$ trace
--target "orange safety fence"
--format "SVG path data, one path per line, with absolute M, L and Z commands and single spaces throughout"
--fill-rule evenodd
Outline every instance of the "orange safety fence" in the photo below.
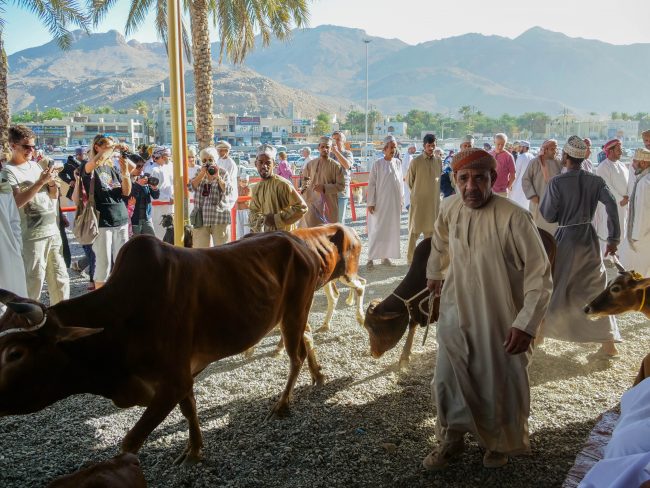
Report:
M 354 202 L 353 189 L 360 187 L 368 186 L 368 182 L 363 182 L 359 183 L 350 183 L 350 205 L 352 221 L 356 221 L 356 210 Z M 237 205 L 235 205 L 231 210 L 231 239 L 232 241 L 236 240 Z M 154 200 L 151 204 L 155 206 L 168 205 L 173 204 L 169 201 L 164 201 Z M 251 196 L 241 196 L 237 199 L 237 203 L 243 203 L 251 200 Z M 295 174 L 292 178 L 294 186 L 297 188 L 298 182 L 302 176 Z M 76 207 L 62 207 L 61 212 L 76 212 Z M 253 183 L 261 181 L 261 178 L 251 178 L 248 182 Z M 352 173 L 355 175 L 360 175 L 369 174 L 366 172 L 362 172 L 358 173 Z

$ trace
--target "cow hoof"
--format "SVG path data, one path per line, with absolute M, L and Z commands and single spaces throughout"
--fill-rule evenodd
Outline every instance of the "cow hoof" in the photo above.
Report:
M 203 460 L 202 453 L 200 449 L 196 453 L 192 453 L 190 448 L 188 446 L 183 453 L 175 459 L 173 464 L 178 466 L 178 465 L 186 467 L 189 466 L 193 466 L 199 463 Z
M 320 387 L 324 385 L 325 381 L 325 377 L 323 374 L 319 373 L 313 377 L 312 378 L 312 385 L 318 387 Z
M 398 365 L 398 370 L 400 371 L 404 371 L 408 369 L 410 361 L 408 360 L 410 359 L 400 359 Z
M 354 305 L 355 301 L 354 296 L 348 296 L 348 298 L 346 299 L 346 303 L 349 307 L 350 306 Z
M 363 328 L 364 326 L 365 321 L 365 317 L 364 315 L 360 315 L 357 317 L 357 321 L 359 325 L 359 326 Z
M 283 346 L 278 346 L 273 350 L 272 355 L 275 357 L 277 357 L 283 352 L 284 348 Z
M 330 330 L 330 328 L 329 324 L 323 324 L 320 328 L 315 331 L 319 333 L 323 332 L 326 332 Z
M 289 408 L 287 404 L 278 402 L 274 406 L 267 416 L 265 420 L 270 420 L 274 418 L 279 419 L 285 418 L 289 416 Z

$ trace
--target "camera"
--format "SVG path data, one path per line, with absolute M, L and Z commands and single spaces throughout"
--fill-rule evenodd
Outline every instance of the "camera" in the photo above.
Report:
M 217 167 L 213 164 L 211 164 L 206 166 L 208 174 L 212 176 L 216 174 L 217 172 Z
M 151 185 L 152 186 L 157 186 L 159 183 L 159 179 L 156 177 L 151 176 L 149 173 L 145 173 L 144 175 L 143 173 L 143 177 L 147 178 L 147 184 Z

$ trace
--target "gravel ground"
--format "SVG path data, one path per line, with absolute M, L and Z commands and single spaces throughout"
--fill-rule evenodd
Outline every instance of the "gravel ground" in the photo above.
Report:
M 485 470 L 481 463 L 482 453 L 475 442 L 467 441 L 467 449 L 460 461 L 439 474 L 423 471 L 420 462 L 434 445 L 433 432 L 435 409 L 430 402 L 430 385 L 437 353 L 434 332 L 422 347 L 422 331 L 417 333 L 410 368 L 403 373 L 395 370 L 402 344 L 377 361 L 369 357 L 367 333 L 355 322 L 353 310 L 341 299 L 329 333 L 315 334 L 316 351 L 328 381 L 321 389 L 313 388 L 305 365 L 297 383 L 289 419 L 263 421 L 283 388 L 289 371 L 286 354 L 275 358 L 271 353 L 278 338 L 275 332 L 260 343 L 251 359 L 236 356 L 211 365 L 196 379 L 195 390 L 205 444 L 203 464 L 190 468 L 172 466 L 172 461 L 181 453 L 188 437 L 187 425 L 177 408 L 151 436 L 139 454 L 147 480 L 152 487 L 307 487 L 357 486 L 412 487 L 448 486 L 541 487 L 560 486 L 600 413 L 614 406 L 630 384 L 650 344 L 650 329 L 644 316 L 635 313 L 618 317 L 625 342 L 620 347 L 622 358 L 614 363 L 591 361 L 587 357 L 597 346 L 572 344 L 549 340 L 535 352 L 531 367 L 532 411 L 530 422 L 532 455 L 516 458 L 501 470 Z M 0 418 L 0 487 L 42 486 L 56 476 L 74 471 L 87 462 L 107 459 L 118 453 L 120 440 L 141 414 L 142 408 L 120 410 L 101 397 L 82 395 L 65 400 L 30 416 Z M 364 308 L 371 299 L 387 297 L 407 271 L 404 258 L 393 267 L 379 265 L 369 272 L 362 265 L 361 274 L 369 280 Z M 319 326 L 326 307 L 325 296 L 318 292 L 310 322 Z M 71 270 L 74 296 L 85 292 L 86 280 Z M 365 221 L 361 218 L 354 226 L 365 240 Z M 403 229 L 402 252 L 406 255 L 406 233 Z M 74 245 L 73 254 L 81 255 L 80 247 Z

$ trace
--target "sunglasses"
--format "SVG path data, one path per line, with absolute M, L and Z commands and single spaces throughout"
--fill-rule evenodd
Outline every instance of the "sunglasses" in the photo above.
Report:
M 21 144 L 17 144 L 20 146 L 24 148 L 25 150 L 34 151 L 36 150 L 36 146 L 35 145 Z

